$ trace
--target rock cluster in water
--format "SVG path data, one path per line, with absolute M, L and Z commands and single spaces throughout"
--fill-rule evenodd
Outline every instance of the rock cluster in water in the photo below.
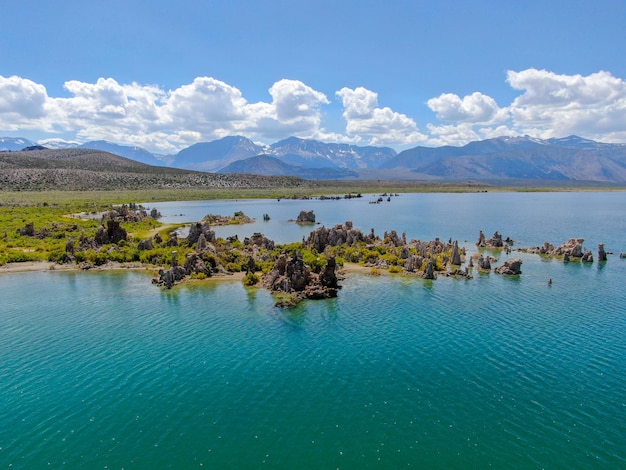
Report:
M 217 240 L 208 221 L 204 220 L 192 225 L 186 239 L 179 241 L 179 245 L 193 249 L 180 264 L 174 251 L 170 268 L 160 271 L 155 283 L 169 287 L 187 277 L 208 277 L 216 273 L 232 273 L 233 269 L 226 261 L 237 259 L 234 269 L 247 271 L 251 275 L 261 270 L 266 274 L 260 275 L 260 285 L 275 293 L 287 294 L 278 304 L 286 306 L 303 299 L 335 298 L 340 287 L 338 281 L 338 259 L 356 263 L 372 268 L 372 272 L 379 269 L 419 276 L 425 279 L 435 279 L 439 275 L 471 278 L 473 267 L 482 272 L 493 271 L 498 274 L 516 276 L 521 274 L 522 260 L 518 258 L 506 260 L 501 266 L 492 266 L 498 260 L 483 249 L 509 252 L 513 242 L 508 236 L 505 240 L 498 231 L 488 239 L 481 230 L 477 243 L 480 250 L 470 258 L 456 240 L 443 241 L 438 238 L 430 241 L 408 240 L 405 233 L 399 234 L 394 230 L 379 236 L 372 229 L 365 233 L 354 227 L 350 221 L 330 227 L 323 226 L 314 230 L 298 244 L 277 245 L 259 232 L 241 241 L 236 236 Z M 594 258 L 590 251 L 583 248 L 583 239 L 573 238 L 556 247 L 548 242 L 541 246 L 518 251 L 562 257 L 566 260 L 576 258 L 586 263 Z M 598 244 L 598 260 L 607 260 L 603 244 Z M 311 220 L 311 214 L 303 211 L 299 220 Z
M 283 253 L 276 262 L 273 269 L 263 277 L 262 285 L 273 292 L 281 292 L 294 295 L 279 302 L 277 306 L 290 306 L 303 299 L 323 299 L 336 297 L 339 287 L 336 272 L 336 262 L 334 257 L 328 258 L 326 265 L 320 273 L 313 272 L 310 267 L 305 264 L 301 254 L 297 252 L 290 256 Z
M 514 259 L 510 260 L 504 262 L 504 264 L 494 269 L 494 271 L 499 274 L 512 275 L 517 275 L 521 274 L 521 269 L 522 259 Z
M 465 255 L 465 250 L 460 248 L 457 241 L 444 243 L 439 238 L 427 242 L 416 240 L 407 241 L 405 232 L 401 236 L 394 230 L 384 233 L 382 238 L 376 235 L 373 229 L 367 234 L 363 234 L 359 229 L 354 228 L 352 222 L 348 221 L 344 225 L 339 224 L 331 228 L 321 227 L 313 231 L 304 242 L 305 247 L 320 253 L 324 252 L 336 254 L 351 262 L 357 262 L 376 269 L 392 269 L 418 275 L 427 279 L 435 279 L 437 272 L 449 275 L 470 276 L 468 270 L 462 271 L 459 268 Z
M 518 250 L 525 252 L 557 257 L 562 257 L 564 262 L 569 262 L 573 259 L 577 259 L 584 263 L 589 263 L 593 262 L 593 255 L 591 251 L 583 247 L 584 238 L 572 238 L 555 247 L 552 243 L 546 241 L 542 246 Z M 607 254 L 604 249 L 604 244 L 600 243 L 598 246 L 598 261 L 607 261 Z
M 313 210 L 307 211 L 302 210 L 299 214 L 296 220 L 296 223 L 301 224 L 315 224 L 316 220 L 316 218 Z

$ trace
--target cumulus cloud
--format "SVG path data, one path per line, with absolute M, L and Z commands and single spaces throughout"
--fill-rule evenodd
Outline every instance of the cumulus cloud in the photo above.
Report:
M 507 136 L 519 136 L 519 132 L 505 125 L 491 127 L 487 126 L 483 127 L 472 124 L 474 123 L 464 122 L 459 124 L 437 125 L 430 123 L 427 127 L 429 134 L 429 138 L 426 144 L 430 146 L 442 146 L 446 145 L 457 146 L 463 146 L 470 142 L 481 140 Z
M 442 94 L 438 97 L 429 99 L 427 102 L 428 107 L 436 113 L 437 118 L 443 121 L 455 121 L 486 124 L 490 123 L 501 122 L 507 118 L 507 114 L 506 110 L 499 107 L 494 99 L 479 92 L 475 92 L 470 95 L 460 98 L 457 94 L 447 93 Z
M 168 90 L 156 85 L 122 84 L 111 78 L 100 78 L 94 83 L 72 80 L 65 82 L 68 97 L 50 97 L 44 85 L 16 76 L 0 77 L 0 130 L 18 133 L 23 130 L 46 133 L 46 137 L 58 137 L 83 141 L 104 139 L 127 145 L 138 145 L 154 152 L 173 153 L 196 142 L 213 140 L 229 135 L 244 135 L 254 140 L 269 143 L 292 135 L 326 141 L 405 147 L 421 143 L 428 145 L 462 145 L 474 140 L 507 135 L 528 135 L 545 138 L 576 134 L 596 140 L 626 142 L 626 81 L 603 71 L 587 75 L 561 75 L 545 70 L 508 71 L 506 83 L 519 94 L 508 106 L 501 106 L 490 96 L 477 92 L 462 97 L 453 93 L 443 93 L 428 100 L 425 105 L 413 102 L 416 114 L 422 106 L 435 114 L 422 133 L 412 117 L 379 105 L 378 93 L 363 87 L 342 88 L 335 93 L 346 128 L 328 130 L 323 123 L 327 115 L 324 107 L 332 104 L 326 95 L 298 80 L 282 79 L 271 85 L 267 91 L 269 99 L 251 103 L 238 88 L 212 77 L 197 77 L 190 83 Z
M 94 84 L 70 79 L 63 85 L 71 96 L 66 98 L 49 97 L 44 86 L 20 77 L 0 77 L 0 128 L 6 130 L 35 129 L 70 134 L 82 140 L 110 140 L 124 144 L 139 145 L 154 151 L 171 152 L 199 141 L 215 139 L 234 134 L 243 134 L 260 140 L 295 135 L 302 137 L 318 138 L 332 136 L 322 130 L 322 106 L 329 104 L 328 97 L 299 81 L 285 79 L 274 83 L 268 91 L 271 100 L 267 102 L 249 103 L 237 88 L 211 77 L 197 77 L 193 82 L 172 90 L 165 90 L 153 85 L 121 84 L 111 78 L 100 78 Z
M 302 137 L 318 138 L 324 133 L 321 127 L 322 121 L 322 106 L 330 103 L 325 94 L 317 91 L 298 80 L 283 79 L 275 83 L 268 91 L 272 99 L 271 103 L 262 102 L 251 104 L 248 109 L 249 117 L 245 127 L 240 130 L 249 134 L 255 134 L 260 137 L 275 138 L 282 138 L 291 135 Z
M 586 76 L 557 74 L 549 71 L 531 68 L 521 71 L 507 71 L 507 82 L 513 89 L 521 92 L 508 107 L 501 107 L 489 96 L 476 92 L 462 98 L 455 94 L 445 93 L 427 101 L 427 105 L 444 124 L 431 123 L 427 126 L 430 136 L 428 143 L 432 145 L 462 145 L 470 141 L 501 136 L 529 135 L 540 138 L 561 137 L 574 134 L 593 139 L 615 142 L 626 142 L 626 131 L 623 124 L 626 120 L 626 81 L 603 70 Z
M 417 125 L 414 120 L 403 114 L 395 112 L 388 107 L 378 108 L 378 95 L 374 92 L 363 87 L 352 89 L 345 87 L 336 92 L 336 96 L 341 99 L 344 108 L 343 116 L 346 121 L 346 131 L 348 135 L 357 136 L 357 140 L 366 139 L 370 145 L 406 145 L 425 141 L 427 137 L 419 131 Z
M 7 78 L 0 76 L 0 126 L 7 130 L 18 130 L 21 128 L 43 128 L 48 131 L 51 128 L 42 121 L 46 114 L 46 104 L 48 100 L 47 92 L 45 87 L 30 80 L 16 76 L 12 76 Z
M 543 137 L 557 137 L 576 134 L 591 138 L 601 139 L 607 135 L 614 135 L 620 140 L 626 139 L 626 132 L 623 124 L 626 120 L 626 81 L 620 78 L 614 77 L 610 72 L 602 71 L 585 76 L 579 75 L 561 75 L 548 71 L 531 68 L 520 72 L 509 71 L 507 81 L 513 89 L 524 91 L 509 105 L 515 128 L 532 130 L 534 134 Z

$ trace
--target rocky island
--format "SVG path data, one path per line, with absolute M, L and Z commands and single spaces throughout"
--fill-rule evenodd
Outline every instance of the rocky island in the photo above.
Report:
M 190 225 L 186 237 L 180 236 L 179 226 L 162 226 L 157 220 L 161 214 L 131 203 L 94 213 L 71 216 L 71 220 L 60 220 L 43 225 L 30 221 L 17 228 L 15 235 L 23 246 L 40 246 L 44 243 L 50 246 L 46 259 L 60 267 L 73 266 L 79 269 L 99 269 L 112 263 L 119 266 L 155 269 L 154 283 L 165 288 L 171 288 L 182 281 L 236 276 L 247 285 L 263 287 L 276 294 L 278 306 L 292 305 L 304 299 L 332 298 L 338 295 L 343 268 L 357 265 L 373 274 L 387 272 L 433 280 L 440 276 L 446 276 L 471 279 L 474 272 L 518 276 L 522 274 L 520 258 L 506 260 L 502 265 L 495 267 L 498 252 L 510 253 L 515 242 L 509 237 L 504 238 L 498 231 L 488 238 L 481 230 L 476 245 L 478 251 L 469 256 L 456 240 L 408 240 L 406 233 L 398 234 L 394 229 L 379 235 L 372 229 L 366 233 L 354 227 L 351 220 L 331 227 L 319 226 L 300 242 L 279 245 L 258 232 L 241 240 L 236 236 L 217 238 L 213 226 L 252 223 L 253 219 L 238 211 L 231 216 L 209 214 L 201 220 Z M 541 247 L 519 248 L 516 251 L 590 263 L 594 260 L 591 252 L 583 248 L 583 238 L 572 238 L 557 247 L 547 241 Z M 300 223 L 315 223 L 314 211 L 302 211 L 297 218 Z M 17 255 L 8 261 L 28 261 L 28 250 L 14 251 Z M 598 261 L 605 262 L 608 256 L 601 242 L 598 246 Z M 264 220 L 269 220 L 269 215 L 264 214 Z

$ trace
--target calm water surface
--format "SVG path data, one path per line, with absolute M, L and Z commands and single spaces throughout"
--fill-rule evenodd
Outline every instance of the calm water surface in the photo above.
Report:
M 370 206 L 368 199 L 343 201 L 213 201 L 155 205 L 171 221 L 196 221 L 208 213 L 230 214 L 238 209 L 259 220 L 268 212 L 271 221 L 237 229 L 241 237 L 258 230 L 280 242 L 298 240 L 310 232 L 286 221 L 302 210 L 314 209 L 319 221 L 328 226 L 350 220 L 364 231 L 404 230 L 411 239 L 456 238 L 471 248 L 481 228 L 489 235 L 497 230 L 526 247 L 580 236 L 595 254 L 598 241 L 615 253 L 606 264 L 579 265 L 525 255 L 520 278 L 507 278 L 490 273 L 465 280 L 442 278 L 432 281 L 401 277 L 349 275 L 337 299 L 304 303 L 294 309 L 278 310 L 266 290 L 247 289 L 239 282 L 210 283 L 162 291 L 150 284 L 150 276 L 143 273 L 26 273 L 0 276 L 0 468 L 401 468 L 626 468 L 626 261 L 617 256 L 626 249 L 626 193 L 488 194 L 402 195 L 388 203 Z

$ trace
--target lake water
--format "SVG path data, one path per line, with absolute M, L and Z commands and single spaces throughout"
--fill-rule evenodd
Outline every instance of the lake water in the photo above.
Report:
M 166 292 L 154 287 L 146 273 L 89 273 L 46 272 L 0 275 L 0 468 L 402 468 L 626 468 L 626 261 L 617 255 L 626 249 L 626 192 L 609 193 L 543 193 L 403 194 L 381 204 L 368 204 L 372 197 L 338 201 L 253 200 L 186 202 L 154 204 L 169 222 L 197 221 L 208 213 L 228 215 L 240 210 L 259 221 L 251 226 L 219 228 L 219 235 L 263 233 L 278 242 L 298 241 L 312 230 L 289 222 L 302 210 L 314 210 L 320 223 L 329 226 L 349 220 L 364 231 L 396 230 L 420 240 L 456 238 L 471 251 L 481 229 L 489 236 L 496 230 L 516 240 L 516 246 L 538 246 L 547 240 L 559 244 L 571 237 L 581 237 L 596 256 L 599 241 L 614 253 L 606 263 L 568 263 L 514 252 L 507 257 L 522 257 L 522 276 L 510 278 L 490 273 L 467 280 L 441 277 L 434 281 L 394 276 L 348 275 L 337 299 L 306 302 L 294 309 L 277 309 L 269 292 L 230 281 L 180 287 Z M 272 218 L 262 223 L 264 212 Z

